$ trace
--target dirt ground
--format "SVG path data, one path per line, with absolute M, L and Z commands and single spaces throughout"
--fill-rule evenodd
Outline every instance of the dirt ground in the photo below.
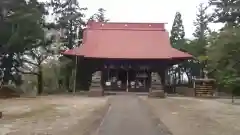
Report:
M 52 135 L 85 135 L 89 133 L 93 129 L 94 125 L 97 126 L 96 122 L 101 119 L 102 115 L 104 114 L 107 107 L 107 97 L 95 98 L 67 95 L 63 95 L 59 96 L 45 96 L 34 98 L 28 98 L 10 99 L 4 100 L 0 99 L 0 111 L 3 111 L 3 117 L 0 121 L 0 135 L 41 135 L 45 134 Z
M 145 97 L 141 97 L 152 107 L 153 111 L 174 135 L 240 135 L 240 105 L 232 105 L 230 99 L 226 100 L 218 99 L 199 99 L 195 98 L 177 97 L 168 97 L 165 99 L 153 99 Z

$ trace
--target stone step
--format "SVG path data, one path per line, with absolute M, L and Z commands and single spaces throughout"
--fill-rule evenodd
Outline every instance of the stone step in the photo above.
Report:
M 161 86 L 151 86 L 151 88 L 164 88 Z
M 101 85 L 91 85 L 91 87 L 101 87 Z
M 149 97 L 158 98 L 165 98 L 165 94 L 163 90 L 154 90 L 148 93 L 150 94 L 148 95 Z

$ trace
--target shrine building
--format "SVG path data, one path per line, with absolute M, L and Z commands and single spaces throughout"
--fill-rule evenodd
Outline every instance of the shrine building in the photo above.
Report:
M 84 30 L 83 37 L 83 41 L 82 45 L 76 48 L 64 51 L 63 55 L 74 58 L 78 58 L 77 61 L 78 68 L 77 73 L 77 78 L 79 73 L 82 72 L 81 67 L 91 69 L 92 78 L 90 80 L 91 82 L 89 91 L 90 95 L 103 95 L 104 91 L 114 91 L 137 92 L 149 92 L 155 89 L 162 89 L 164 90 L 166 70 L 176 64 L 192 58 L 190 54 L 177 50 L 171 46 L 169 38 L 169 33 L 166 31 L 164 23 L 115 23 L 109 22 L 105 23 L 92 21 L 88 22 L 87 26 Z M 75 83 L 79 83 L 77 79 Z

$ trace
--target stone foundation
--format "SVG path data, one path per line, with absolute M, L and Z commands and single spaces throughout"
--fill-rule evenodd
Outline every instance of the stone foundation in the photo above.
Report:
M 195 95 L 195 93 L 194 88 L 182 87 L 176 87 L 176 93 L 181 94 L 179 95 L 183 95 L 189 97 L 194 97 Z
M 165 95 L 164 90 L 152 90 L 154 91 L 150 91 L 148 96 L 150 97 L 161 98 L 165 98 Z
M 104 91 L 101 89 L 90 89 L 88 93 L 88 96 L 91 97 L 97 97 L 104 96 Z
M 4 85 L 0 90 L 0 98 L 19 98 L 21 94 L 22 94 L 24 93 L 20 90 L 17 89 L 19 88 L 16 88 L 10 85 Z

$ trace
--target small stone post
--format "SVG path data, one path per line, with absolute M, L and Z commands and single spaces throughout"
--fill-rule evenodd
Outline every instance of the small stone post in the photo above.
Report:
M 104 92 L 101 85 L 101 71 L 96 72 L 92 77 L 92 80 L 90 88 L 88 94 L 89 97 L 95 97 L 104 96 Z
M 159 77 L 158 73 L 152 73 L 151 78 L 152 78 L 151 83 L 151 89 L 149 93 L 149 97 L 154 97 L 165 98 L 164 87 L 162 83 L 163 81 L 162 82 L 160 75 Z

